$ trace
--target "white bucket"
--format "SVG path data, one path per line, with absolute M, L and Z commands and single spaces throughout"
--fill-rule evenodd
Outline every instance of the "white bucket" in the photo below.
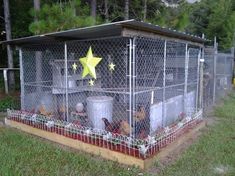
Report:
M 87 111 L 88 117 L 92 123 L 92 124 L 94 128 L 103 129 L 104 131 L 105 126 L 103 121 L 102 118 L 106 118 L 110 123 L 112 120 L 113 103 L 113 99 L 112 97 L 104 96 L 93 96 L 87 98 Z

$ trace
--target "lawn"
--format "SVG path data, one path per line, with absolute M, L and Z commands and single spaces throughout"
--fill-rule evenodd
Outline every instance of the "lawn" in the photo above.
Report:
M 114 162 L 109 161 L 105 161 L 97 157 L 91 157 L 91 155 L 80 152 L 77 152 L 51 143 L 40 138 L 31 136 L 13 129 L 5 127 L 0 127 L 0 175 L 86 175 L 93 176 L 97 175 L 101 176 L 110 175 L 139 175 L 182 176 L 194 176 L 200 175 L 204 176 L 225 175 L 235 175 L 235 94 L 231 94 L 228 99 L 225 100 L 223 105 L 215 109 L 214 115 L 218 117 L 214 119 L 215 123 L 203 130 L 204 132 L 196 142 L 184 152 L 176 162 L 165 168 L 161 167 L 161 164 L 155 163 L 158 173 L 148 172 L 143 173 L 142 171 L 136 168 L 130 168 L 122 166 Z M 154 167 L 151 171 L 155 170 Z

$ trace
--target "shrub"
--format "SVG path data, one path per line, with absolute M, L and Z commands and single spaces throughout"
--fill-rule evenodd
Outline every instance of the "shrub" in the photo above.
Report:
M 2 111 L 6 111 L 8 108 L 13 109 L 19 109 L 20 106 L 19 99 L 16 98 L 11 96 L 7 96 L 0 100 L 0 112 Z

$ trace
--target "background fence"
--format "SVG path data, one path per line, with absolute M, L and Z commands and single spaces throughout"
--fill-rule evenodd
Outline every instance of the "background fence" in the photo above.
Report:
M 212 105 L 217 102 L 229 92 L 232 88 L 233 71 L 234 67 L 234 49 L 232 48 L 230 52 L 226 53 L 218 52 L 217 47 L 206 47 L 205 50 L 205 57 L 203 81 L 203 103 L 204 109 L 208 108 Z

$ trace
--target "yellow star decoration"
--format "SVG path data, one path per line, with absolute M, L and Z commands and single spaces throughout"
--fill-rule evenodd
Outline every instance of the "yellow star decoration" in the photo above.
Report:
M 94 86 L 94 82 L 91 78 L 89 81 L 89 85 L 92 86 Z
M 114 71 L 115 68 L 114 68 L 116 65 L 112 63 L 109 64 L 109 69 L 111 72 Z
M 94 57 L 92 51 L 91 47 L 90 47 L 86 56 L 87 57 L 81 58 L 79 60 L 81 63 L 83 67 L 83 71 L 82 76 L 83 78 L 89 74 L 92 78 L 96 79 L 96 75 L 95 68 L 98 63 L 102 60 L 102 58 Z
M 77 69 L 78 65 L 74 62 L 72 66 L 74 72 L 74 74 Z

